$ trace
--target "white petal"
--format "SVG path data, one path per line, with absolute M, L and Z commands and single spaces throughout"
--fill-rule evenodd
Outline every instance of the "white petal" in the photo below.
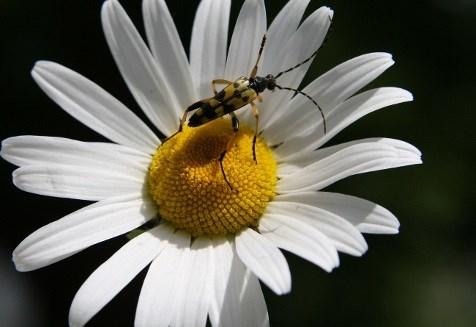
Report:
M 304 220 L 297 219 L 292 215 L 285 216 L 280 214 L 268 213 L 261 218 L 259 228 L 262 235 L 277 246 L 283 249 L 293 253 L 319 266 L 323 269 L 328 272 L 339 265 L 339 260 L 336 248 L 328 238 L 314 225 Z
M 331 112 L 326 115 L 327 129 L 327 133 L 323 134 L 322 124 L 318 124 L 313 131 L 303 136 L 295 137 L 287 141 L 276 149 L 275 152 L 280 161 L 284 161 L 291 160 L 300 156 L 321 146 L 340 131 L 361 117 L 369 113 L 388 106 L 404 102 L 411 101 L 413 98 L 409 92 L 399 88 L 385 87 L 366 91 L 352 97 L 337 107 Z
M 236 250 L 242 262 L 261 280 L 272 290 L 279 295 L 284 294 L 289 292 L 291 288 L 291 278 L 288 265 L 283 255 L 275 245 L 258 233 L 248 228 L 241 232 L 236 238 Z
M 213 273 L 214 268 L 211 253 L 212 249 L 210 239 L 206 238 L 199 238 L 194 240 L 191 248 L 188 253 L 183 271 L 185 275 L 180 282 L 180 287 L 177 291 L 177 296 L 175 318 L 172 324 L 173 326 L 194 327 L 205 327 L 212 289 Z
M 197 10 L 193 26 L 190 48 L 190 64 L 194 83 L 197 90 L 199 98 L 205 98 L 211 96 L 211 80 L 219 78 L 224 78 L 229 19 L 231 0 L 202 0 Z
M 142 326 L 146 327 L 150 326 L 163 327 L 169 326 L 175 314 L 174 307 L 174 301 L 177 290 L 183 282 L 180 278 L 180 274 L 183 270 L 184 262 L 184 255 L 188 250 L 190 246 L 190 235 L 182 232 L 176 232 L 164 241 L 167 245 L 152 263 L 149 269 L 141 290 L 135 318 L 135 326 Z
M 281 63 L 279 71 L 285 70 L 294 66 L 308 57 L 321 46 L 329 29 L 333 15 L 333 11 L 327 7 L 321 7 L 309 16 L 301 25 L 286 44 L 284 52 L 285 56 Z M 277 89 L 274 93 L 265 95 L 265 101 L 260 105 L 262 116 L 262 121 L 267 122 L 275 114 L 276 108 L 287 103 L 294 94 L 293 92 Z M 284 87 L 297 88 L 304 77 L 312 61 L 312 60 L 291 71 L 278 78 L 277 83 Z M 276 75 L 279 72 L 270 72 Z
M 151 154 L 160 143 L 158 139 L 148 127 L 134 114 L 120 102 L 96 84 L 79 74 L 65 67 L 55 63 L 46 61 L 41 61 L 36 63 L 32 71 L 32 76 L 45 93 L 68 113 L 75 118 L 90 128 L 114 142 L 141 150 Z
M 20 243 L 13 252 L 13 259 L 18 271 L 29 271 L 43 267 L 68 257 L 92 245 L 125 233 L 143 224 L 156 215 L 156 206 L 148 200 L 142 199 L 141 195 L 128 195 L 108 199 L 92 204 L 47 225 L 37 230 Z
M 18 136 L 5 139 L 2 143 L 2 148 L 0 154 L 4 159 L 18 166 L 55 164 L 79 166 L 94 168 L 99 167 L 117 171 L 122 171 L 127 174 L 145 174 L 151 159 L 150 155 L 119 145 L 107 143 L 99 143 L 83 142 L 65 138 L 56 137 L 34 136 Z M 132 169 L 138 173 L 131 173 Z
M 361 233 L 384 234 L 394 234 L 398 233 L 399 223 L 396 217 L 388 210 L 372 202 L 356 197 L 342 194 L 325 192 L 305 192 L 301 193 L 293 193 L 277 196 L 275 201 L 296 201 L 320 208 L 326 210 L 344 218 L 356 227 Z
M 266 32 L 266 12 L 263 0 L 246 0 L 241 9 L 234 29 L 228 53 L 224 78 L 234 80 L 241 76 L 249 76 L 250 73 L 256 61 L 263 36 Z
M 213 246 L 212 257 L 215 269 L 213 281 L 213 292 L 211 299 L 209 313 L 211 323 L 213 327 L 224 326 L 242 326 L 241 321 L 242 317 L 239 297 L 240 285 L 237 271 L 244 271 L 245 269 L 243 265 L 234 255 L 231 243 L 225 238 L 213 238 Z
M 304 167 L 336 153 L 346 148 L 348 148 L 358 144 L 371 143 L 390 145 L 397 154 L 399 158 L 405 158 L 416 161 L 420 159 L 421 153 L 417 148 L 410 144 L 399 140 L 387 138 L 369 138 L 365 139 L 357 140 L 319 149 L 305 153 L 303 152 L 301 156 L 290 161 L 287 161 L 279 165 L 279 173 L 283 175 L 291 174 L 298 171 Z
M 120 71 L 132 94 L 144 112 L 154 125 L 163 133 L 167 136 L 175 132 L 178 127 L 179 118 L 182 113 L 183 109 L 175 98 L 171 96 L 171 91 L 168 85 L 167 78 L 158 67 L 149 50 L 122 7 L 116 0 L 110 0 L 103 3 L 101 15 L 104 32 L 111 51 Z
M 269 318 L 265 301 L 258 279 L 250 270 L 246 269 L 242 278 L 240 294 L 240 303 L 243 316 L 242 327 L 252 326 L 265 327 L 269 327 Z
M 391 54 L 385 53 L 371 53 L 356 57 L 338 66 L 321 76 L 306 87 L 304 91 L 319 100 L 319 104 L 325 108 L 333 108 L 343 102 L 374 80 L 390 67 L 394 64 Z M 289 104 L 295 107 L 300 107 L 300 104 L 310 104 L 304 98 L 298 97 Z
M 145 184 L 145 173 L 142 174 L 126 167 L 123 171 L 115 170 L 111 170 L 106 167 L 88 167 L 69 165 L 47 164 L 43 165 L 26 166 L 16 169 L 13 173 L 13 182 L 15 186 L 24 191 L 42 195 L 57 197 L 96 201 L 125 194 L 141 194 Z
M 384 53 L 370 53 L 352 59 L 337 66 L 321 76 L 308 85 L 303 91 L 317 101 L 326 116 L 338 105 L 357 92 L 376 78 L 394 63 L 390 54 Z M 271 117 L 266 121 L 266 125 L 263 126 L 266 130 L 264 135 L 275 144 L 285 141 L 292 137 L 306 132 L 314 127 L 321 119 L 320 113 L 314 104 L 305 97 L 298 95 L 291 99 L 287 105 L 281 105 L 275 108 Z
M 147 265 L 160 253 L 166 244 L 163 240 L 169 239 L 174 230 L 165 224 L 159 226 L 136 237 L 127 243 L 110 258 L 94 271 L 83 284 L 74 297 L 70 310 L 69 317 L 69 323 L 71 327 L 83 326 L 113 298 L 118 293 Z
M 210 320 L 213 327 L 227 326 L 234 327 L 260 326 L 264 327 L 269 325 L 269 321 L 266 306 L 260 285 L 257 279 L 243 264 L 233 250 L 231 242 L 225 239 L 215 239 L 213 242 L 213 257 L 215 269 L 213 293 L 209 314 Z
M 270 204 L 268 208 L 269 213 L 281 215 L 288 219 L 292 217 L 310 226 L 313 225 L 329 239 L 338 251 L 352 255 L 359 256 L 366 252 L 368 247 L 365 240 L 359 231 L 351 224 L 343 218 L 338 216 L 333 213 L 317 207 L 301 203 L 299 197 L 294 197 L 295 202 L 279 199 Z
M 352 175 L 373 171 L 421 163 L 420 157 L 407 158 L 409 157 L 400 157 L 399 152 L 393 147 L 385 144 L 373 143 L 354 144 L 303 168 L 291 174 L 282 176 L 277 186 L 279 193 L 287 193 L 301 191 L 309 191 L 321 189 L 339 180 Z
M 124 146 L 116 144 L 103 142 L 88 142 L 91 146 L 98 150 L 106 152 L 111 152 L 116 153 L 128 160 L 135 163 L 138 167 L 142 167 L 142 169 L 148 169 L 151 161 L 151 154 L 147 154 L 143 152 Z
M 282 60 L 286 53 L 285 45 L 289 40 L 296 30 L 308 5 L 310 0 L 294 0 L 288 2 L 281 10 L 277 16 L 273 20 L 267 32 L 267 39 L 263 54 L 262 64 L 259 67 L 259 72 L 264 72 L 260 75 L 265 75 L 268 73 L 276 73 L 281 68 Z
M 189 65 L 184 49 L 172 18 L 164 0 L 143 0 L 143 14 L 146 32 L 151 50 L 160 70 L 167 79 L 167 81 L 174 98 L 176 98 L 181 108 L 187 108 L 196 98 Z

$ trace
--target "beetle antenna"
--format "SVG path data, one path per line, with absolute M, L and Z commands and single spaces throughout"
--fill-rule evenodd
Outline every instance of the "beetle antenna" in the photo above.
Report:
M 295 91 L 295 94 L 300 94 L 304 96 L 310 100 L 318 109 L 321 115 L 323 120 L 323 124 L 324 134 L 326 134 L 327 130 L 326 120 L 322 109 L 316 101 L 309 95 L 297 89 L 292 88 L 288 87 L 284 87 L 277 85 L 275 85 L 278 89 L 283 90 Z
M 250 74 L 251 79 L 252 78 L 255 78 L 257 74 L 259 61 L 261 57 L 266 41 L 266 34 L 264 34 L 262 39 L 258 55 L 256 62 Z
M 284 74 L 285 74 L 297 68 L 306 63 L 315 57 L 320 49 L 322 48 L 327 41 L 329 37 L 331 30 L 331 26 L 330 26 L 328 31 L 324 40 L 320 46 L 306 59 L 292 67 L 287 69 L 283 71 L 278 73 L 275 77 L 275 80 Z M 329 18 L 330 25 L 331 25 L 332 21 L 332 17 L 331 16 L 327 17 Z

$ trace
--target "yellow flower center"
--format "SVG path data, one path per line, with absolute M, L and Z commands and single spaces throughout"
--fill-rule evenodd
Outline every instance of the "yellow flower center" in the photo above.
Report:
M 194 128 L 184 126 L 182 131 L 159 147 L 153 157 L 149 170 L 148 180 L 149 190 L 159 209 L 160 216 L 178 228 L 190 232 L 193 236 L 234 234 L 246 227 L 256 226 L 268 203 L 275 195 L 277 165 L 268 146 L 258 137 L 256 144 L 256 163 L 253 159 L 252 144 L 254 130 L 242 126 L 234 139 L 231 124 L 228 119 L 218 119 L 203 126 Z M 219 159 L 223 151 L 227 151 L 222 161 L 225 175 L 231 186 L 228 185 L 221 170 Z

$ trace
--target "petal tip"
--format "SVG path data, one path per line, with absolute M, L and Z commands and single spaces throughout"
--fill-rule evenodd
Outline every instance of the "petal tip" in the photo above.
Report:
M 101 15 L 103 19 L 106 18 L 107 12 L 110 10 L 112 10 L 112 6 L 116 6 L 118 5 L 117 1 L 113 0 L 107 0 L 103 2 L 101 9 Z
M 325 270 L 330 273 L 331 272 L 335 269 L 339 267 L 340 265 L 340 259 L 338 254 L 336 250 L 336 257 L 334 263 L 333 261 L 333 266 L 330 266 L 330 270 Z
M 410 102 L 414 100 L 413 94 L 409 91 L 405 89 L 397 87 L 386 87 L 381 89 L 386 89 L 390 91 L 392 95 L 390 95 L 394 98 L 400 100 L 397 102 L 392 103 L 394 104 L 406 102 Z
M 384 58 L 391 62 L 393 65 L 395 62 L 395 60 L 392 54 L 387 52 L 381 52 L 382 58 Z
M 46 60 L 40 60 L 35 62 L 31 70 L 31 74 L 35 79 L 35 75 L 39 74 L 40 70 L 48 68 L 46 67 L 51 64 L 51 62 Z
M 392 59 L 393 61 L 393 55 L 391 53 L 385 52 L 378 52 L 376 53 L 380 55 L 384 58 Z
M 366 242 L 364 243 L 355 244 L 354 247 L 350 247 L 345 249 L 346 250 L 342 252 L 355 257 L 362 257 L 368 250 L 368 246 Z
M 292 288 L 291 287 L 291 283 L 289 286 L 283 289 L 282 289 L 280 293 L 277 293 L 277 295 L 285 295 L 290 293 Z
M 20 184 L 18 178 L 18 169 L 17 169 L 12 172 L 12 182 L 16 188 L 21 189 L 19 185 Z
M 404 97 L 405 97 L 407 101 L 414 101 L 414 97 L 412 93 L 406 90 L 404 90 Z
M 281 282 L 283 282 L 282 284 L 272 288 L 273 292 L 277 295 L 283 295 L 287 294 L 291 292 L 292 286 L 291 276 L 289 273 L 286 277 L 286 279 Z
M 326 14 L 326 12 L 329 16 L 330 20 L 334 19 L 333 18 L 334 12 L 330 7 L 326 6 L 321 6 L 323 7 L 318 8 L 316 12 L 321 12 L 319 13 Z
M 335 262 L 333 266 L 329 266 L 327 267 L 319 266 L 327 273 L 332 273 L 334 270 L 335 269 L 339 267 L 340 263 L 338 261 L 336 264 Z
M 8 148 L 10 141 L 11 138 L 8 138 L 3 140 L 2 141 L 0 145 L 1 146 L 0 151 L 0 157 L 7 161 L 9 160 L 5 159 L 5 149 Z
M 415 151 L 415 152 L 420 158 L 421 160 L 422 154 L 422 153 L 417 147 L 413 146 L 413 148 Z
M 367 242 L 364 239 L 364 242 L 360 248 L 359 251 L 360 251 L 359 256 L 363 256 L 368 250 L 369 249 L 368 246 Z
M 21 259 L 19 257 L 14 251 L 11 258 L 16 270 L 20 272 L 27 272 L 33 270 L 27 264 L 23 263 Z
M 391 142 L 397 142 L 398 146 L 396 147 L 397 151 L 401 152 L 402 155 L 407 154 L 407 156 L 409 151 L 411 155 L 410 157 L 412 157 L 416 159 L 421 159 L 422 153 L 418 148 L 411 144 L 403 141 L 391 139 L 386 139 L 384 140 L 388 140 Z

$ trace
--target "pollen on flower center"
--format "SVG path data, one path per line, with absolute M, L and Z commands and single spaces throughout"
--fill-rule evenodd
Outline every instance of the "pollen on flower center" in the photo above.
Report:
M 234 136 L 230 121 L 226 119 L 219 119 L 200 127 L 192 128 L 185 126 L 182 131 L 159 147 L 153 157 L 149 170 L 148 181 L 150 193 L 158 205 L 160 216 L 178 228 L 186 230 L 195 236 L 204 235 L 220 235 L 233 234 L 248 226 L 256 226 L 268 203 L 275 195 L 277 165 L 268 146 L 258 137 L 256 144 L 256 154 L 257 162 L 253 161 L 252 146 L 254 131 L 246 126 L 241 127 L 233 142 L 233 146 L 227 151 L 223 161 L 225 174 L 233 189 L 228 186 L 220 169 L 219 160 L 221 154 L 226 150 L 228 142 Z

